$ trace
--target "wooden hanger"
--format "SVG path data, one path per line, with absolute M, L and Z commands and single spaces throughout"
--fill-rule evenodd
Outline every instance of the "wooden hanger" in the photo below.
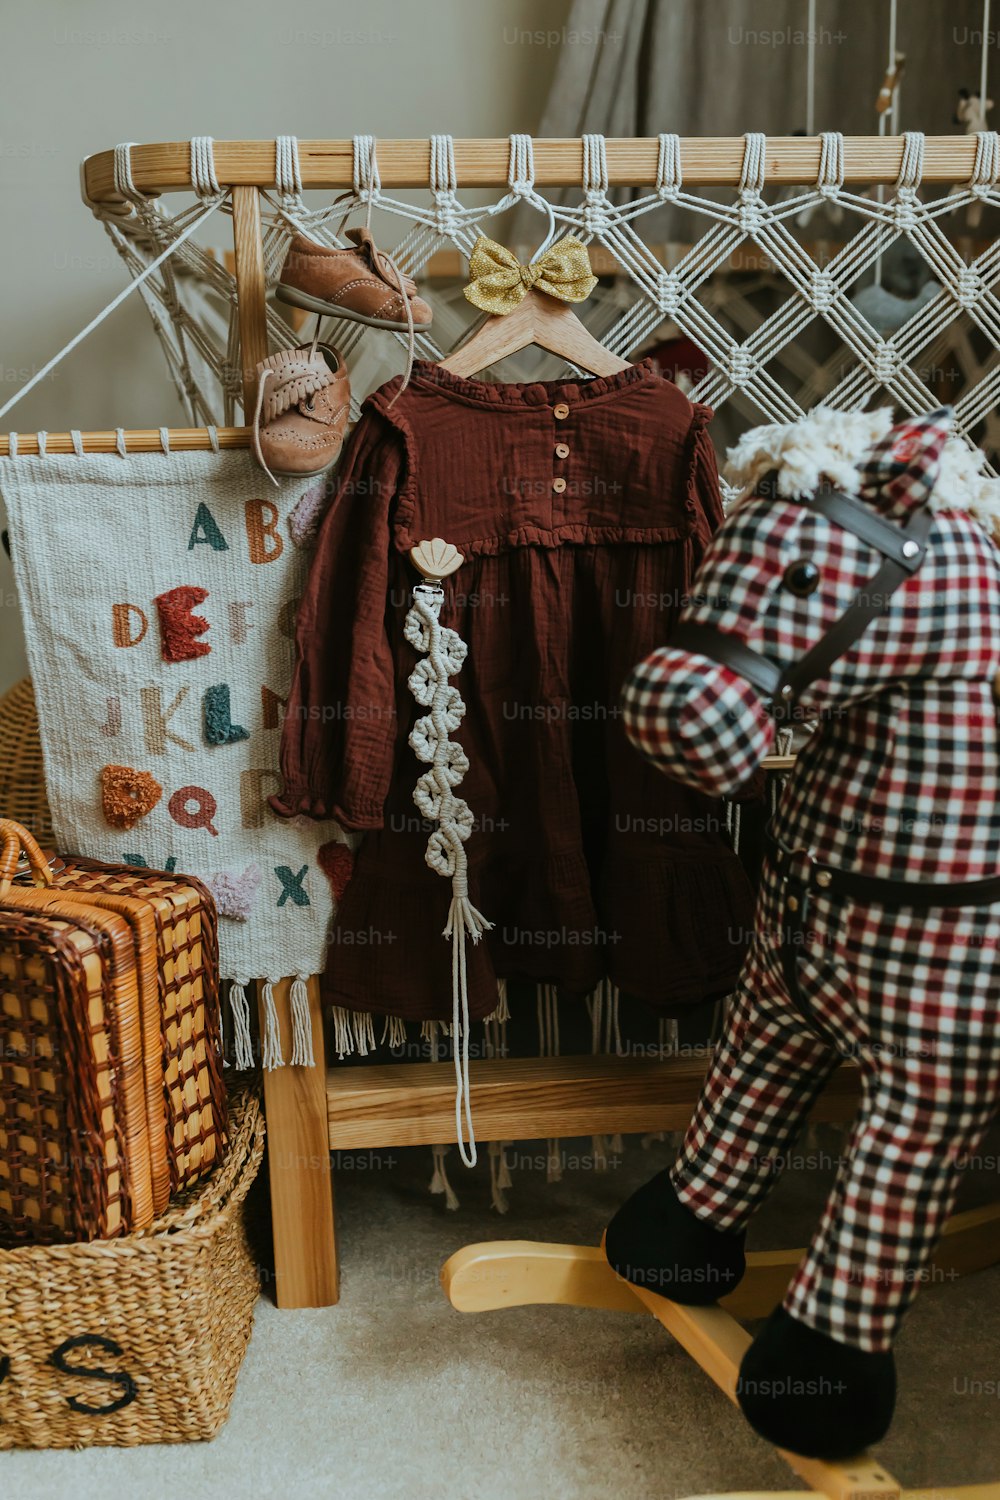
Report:
M 612 353 L 590 333 L 568 304 L 531 288 L 511 313 L 490 315 L 476 327 L 461 346 L 440 362 L 440 367 L 460 377 L 468 378 L 506 357 L 534 344 L 597 376 L 615 374 L 630 367 L 629 362 Z

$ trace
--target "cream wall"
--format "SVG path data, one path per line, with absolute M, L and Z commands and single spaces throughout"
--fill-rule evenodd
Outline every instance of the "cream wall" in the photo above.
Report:
M 0 166 L 2 249 L 0 284 L 0 390 L 2 403 L 124 285 L 123 271 L 102 230 L 79 200 L 78 163 L 83 156 L 122 141 L 178 140 L 200 133 L 217 139 L 268 138 L 285 131 L 306 138 L 345 137 L 356 132 L 421 137 L 437 132 L 493 136 L 536 129 L 555 59 L 555 48 L 524 35 L 563 25 L 569 0 L 240 0 L 36 0 L 3 8 L 4 66 L 0 95 Z M 150 425 L 178 420 L 179 410 L 148 319 L 137 300 L 127 303 L 3 421 L 4 431 Z M 25 673 L 23 646 L 9 563 L 0 556 L 0 692 Z M 222 221 L 218 241 L 230 231 Z

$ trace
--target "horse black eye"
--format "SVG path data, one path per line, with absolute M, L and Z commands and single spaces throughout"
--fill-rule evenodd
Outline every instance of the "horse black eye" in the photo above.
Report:
M 814 592 L 820 581 L 820 571 L 816 564 L 806 559 L 799 559 L 788 565 L 783 576 L 783 584 L 796 596 L 805 597 Z

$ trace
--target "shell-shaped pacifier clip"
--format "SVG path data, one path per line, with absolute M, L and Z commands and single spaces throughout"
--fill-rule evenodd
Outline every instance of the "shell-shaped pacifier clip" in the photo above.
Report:
M 470 1030 L 466 961 L 466 937 L 474 943 L 492 926 L 470 902 L 468 890 L 468 865 L 465 844 L 473 829 L 472 809 L 455 791 L 470 766 L 462 747 L 448 738 L 464 718 L 465 706 L 458 689 L 448 681 L 461 670 L 468 648 L 455 631 L 441 625 L 439 616 L 445 595 L 440 583 L 465 562 L 457 548 L 437 537 L 412 547 L 409 557 L 424 580 L 414 587 L 411 607 L 404 622 L 404 637 L 421 656 L 407 682 L 424 714 L 417 720 L 409 737 L 409 745 L 428 768 L 417 780 L 413 799 L 421 815 L 437 824 L 429 839 L 424 858 L 430 868 L 452 880 L 452 898 L 444 936 L 452 942 L 452 1023 L 456 1084 L 456 1133 L 461 1158 L 467 1166 L 477 1163 L 469 1085 L 469 1052 Z

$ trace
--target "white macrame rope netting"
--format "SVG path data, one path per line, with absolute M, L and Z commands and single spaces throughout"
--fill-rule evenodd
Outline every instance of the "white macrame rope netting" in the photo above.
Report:
M 985 423 L 987 447 L 1000 448 L 1000 364 L 975 352 L 970 334 L 993 350 L 1000 339 L 1000 249 L 990 243 L 968 264 L 943 227 L 949 216 L 987 204 L 1000 207 L 1000 149 L 996 132 L 979 133 L 973 178 L 930 202 L 919 197 L 924 137 L 913 131 L 904 136 L 900 177 L 893 191 L 880 197 L 844 188 L 842 136 L 824 133 L 816 184 L 765 201 L 766 139 L 748 133 L 740 182 L 729 203 L 684 189 L 679 136 L 660 135 L 657 180 L 653 190 L 620 205 L 610 201 L 604 137 L 592 133 L 583 138 L 582 198 L 578 204 L 552 204 L 536 189 L 531 137 L 511 135 L 507 191 L 492 205 L 462 205 L 451 136 L 430 138 L 429 202 L 411 203 L 384 191 L 372 135 L 354 137 L 352 190 L 318 209 L 305 205 L 295 137 L 275 138 L 275 190 L 262 193 L 266 272 L 274 284 L 291 235 L 298 231 L 323 244 L 342 245 L 340 230 L 353 212 L 398 218 L 407 227 L 390 252 L 402 273 L 419 278 L 436 251 L 451 246 L 464 256 L 497 215 L 524 201 L 538 208 L 547 225 L 539 249 L 564 232 L 604 246 L 618 267 L 614 287 L 602 287 L 584 310 L 603 343 L 627 358 L 668 320 L 704 352 L 711 368 L 692 393 L 717 409 L 735 396 L 752 420 L 789 421 L 818 399 L 840 409 L 859 409 L 878 396 L 912 412 L 941 404 L 926 376 L 945 352 L 955 356 L 965 383 L 956 404 L 958 428 L 966 434 Z M 222 207 L 209 137 L 191 142 L 192 178 L 199 197 L 195 204 L 171 216 L 160 199 L 148 199 L 134 187 L 127 144 L 116 149 L 115 177 L 123 202 L 93 206 L 141 289 L 181 398 L 194 422 L 230 420 L 242 396 L 233 279 L 218 257 L 190 239 L 192 219 L 209 204 Z M 881 334 L 854 305 L 851 295 L 860 278 L 879 275 L 885 253 L 901 238 L 915 247 L 939 289 L 890 335 Z M 665 205 L 689 211 L 705 228 L 670 261 L 656 257 L 640 234 L 643 217 Z M 730 272 L 733 256 L 749 242 L 768 259 L 767 284 L 788 294 L 760 315 Z M 857 228 L 821 264 L 794 233 L 819 209 L 854 219 Z M 415 335 L 418 355 L 440 360 L 465 327 L 444 293 L 436 296 L 434 330 Z M 837 341 L 837 357 L 810 362 L 800 337 L 818 317 Z M 340 322 L 334 335 L 349 364 L 367 335 L 361 326 Z M 283 318 L 268 304 L 268 337 L 273 348 L 295 342 Z M 175 256 L 156 259 L 172 244 Z

